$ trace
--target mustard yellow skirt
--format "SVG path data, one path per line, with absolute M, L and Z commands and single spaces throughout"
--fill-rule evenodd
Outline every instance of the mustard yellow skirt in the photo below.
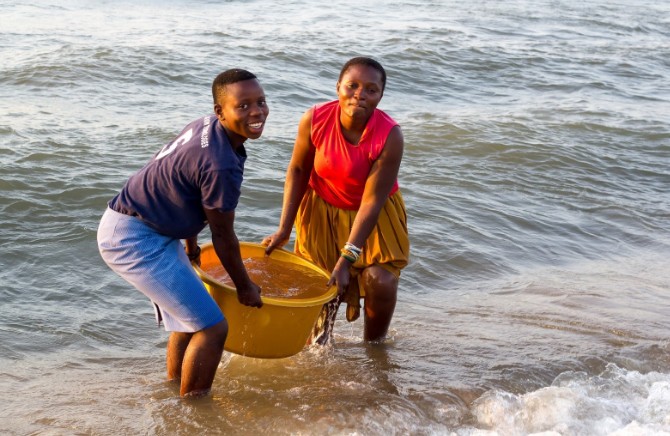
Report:
M 347 303 L 347 320 L 352 321 L 359 317 L 360 310 L 360 298 L 364 290 L 359 275 L 367 266 L 378 265 L 399 277 L 401 270 L 408 264 L 410 247 L 407 226 L 406 208 L 401 194 L 398 190 L 386 202 L 380 212 L 378 220 L 362 249 L 361 257 L 351 266 L 352 279 L 343 300 Z M 335 207 L 326 202 L 309 188 L 302 200 L 295 221 L 296 235 L 295 252 L 330 272 L 335 266 L 340 256 L 340 250 L 348 240 L 357 211 L 346 210 Z

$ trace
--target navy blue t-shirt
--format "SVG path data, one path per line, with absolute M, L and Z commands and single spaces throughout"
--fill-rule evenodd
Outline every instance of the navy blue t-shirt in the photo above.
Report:
M 221 124 L 214 115 L 209 115 L 188 124 L 177 138 L 163 147 L 143 168 L 131 176 L 119 194 L 109 202 L 109 207 L 118 212 L 138 217 L 162 234 L 180 239 L 195 237 L 207 224 L 204 208 L 225 212 L 234 210 L 239 202 L 246 152 L 242 145 L 236 151 L 230 143 Z

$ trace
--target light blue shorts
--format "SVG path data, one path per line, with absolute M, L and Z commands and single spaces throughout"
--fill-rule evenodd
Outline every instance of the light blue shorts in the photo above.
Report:
M 122 214 L 107 208 L 101 220 L 97 234 L 99 250 L 103 259 L 111 269 L 139 290 L 153 302 L 158 322 L 162 319 L 166 331 L 185 332 L 195 332 L 216 324 L 224 319 L 223 314 L 198 277 L 190 263 L 180 240 L 160 234 L 138 218 Z

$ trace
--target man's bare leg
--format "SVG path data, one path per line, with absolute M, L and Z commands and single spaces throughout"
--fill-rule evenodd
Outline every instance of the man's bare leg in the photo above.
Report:
M 222 355 L 228 330 L 228 323 L 225 319 L 219 323 L 195 333 L 172 333 L 168 342 L 168 354 L 167 363 L 169 379 L 181 378 L 180 396 L 198 396 L 206 394 L 210 391 L 216 371 Z
M 185 353 L 193 333 L 172 332 L 169 338 L 167 348 L 167 357 L 166 361 L 167 365 L 167 379 L 171 381 L 181 380 L 182 365 Z

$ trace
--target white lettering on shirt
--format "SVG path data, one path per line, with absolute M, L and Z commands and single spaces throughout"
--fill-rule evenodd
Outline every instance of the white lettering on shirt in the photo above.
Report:
M 158 154 L 155 159 L 158 160 L 168 155 L 173 152 L 176 148 L 178 146 L 189 141 L 193 135 L 193 129 L 191 128 L 184 132 L 182 135 L 172 142 L 167 144 Z
M 208 130 L 210 123 L 210 117 L 208 116 L 203 119 L 204 125 L 201 136 L 201 148 L 205 148 L 208 147 L 209 143 L 208 133 L 209 129 Z

